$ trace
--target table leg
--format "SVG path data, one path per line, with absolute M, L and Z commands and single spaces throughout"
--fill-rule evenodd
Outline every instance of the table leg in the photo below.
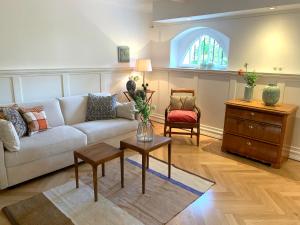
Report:
M 169 143 L 168 146 L 168 178 L 171 178 L 171 143 Z
M 142 192 L 144 195 L 145 191 L 145 182 L 146 168 L 146 164 L 145 166 L 146 162 L 146 158 L 147 156 L 146 154 L 142 154 Z
M 94 194 L 94 198 L 95 202 L 98 201 L 98 195 L 97 191 L 98 193 L 97 182 L 97 166 L 93 166 L 93 178 Z
M 145 168 L 149 169 L 149 152 L 147 155 L 147 167 Z
M 75 154 L 74 152 L 74 158 L 75 172 L 76 187 L 77 188 L 79 188 L 79 184 L 78 171 L 78 159 L 76 155 Z
M 102 177 L 106 176 L 105 175 L 105 163 L 103 161 L 102 166 Z
M 121 173 L 121 187 L 124 188 L 124 153 L 123 151 L 120 157 L 120 161 Z

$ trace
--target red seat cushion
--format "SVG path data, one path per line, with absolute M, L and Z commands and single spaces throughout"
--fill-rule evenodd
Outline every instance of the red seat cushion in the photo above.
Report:
M 197 113 L 193 111 L 181 110 L 173 110 L 171 111 L 170 111 L 167 118 L 169 122 L 181 122 L 192 123 L 196 123 L 197 121 Z

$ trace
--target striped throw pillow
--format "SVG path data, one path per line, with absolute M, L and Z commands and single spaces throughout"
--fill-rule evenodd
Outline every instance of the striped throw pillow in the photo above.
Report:
M 29 136 L 41 131 L 47 130 L 49 127 L 47 119 L 43 106 L 38 106 L 34 107 L 28 108 L 21 107 L 20 110 L 24 119 L 27 124 L 28 128 L 28 132 Z

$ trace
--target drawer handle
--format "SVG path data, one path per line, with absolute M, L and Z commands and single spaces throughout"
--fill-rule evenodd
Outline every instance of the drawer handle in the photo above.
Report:
M 250 113 L 251 116 L 255 116 L 255 113 L 253 112 Z
M 252 129 L 255 127 L 253 125 L 249 125 L 249 128 Z
M 252 144 L 249 140 L 247 143 L 248 146 L 252 146 Z

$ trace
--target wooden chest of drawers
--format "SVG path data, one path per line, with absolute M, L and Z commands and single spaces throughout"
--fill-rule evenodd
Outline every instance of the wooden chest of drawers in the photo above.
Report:
M 273 107 L 266 106 L 260 101 L 247 102 L 240 100 L 231 100 L 226 102 L 226 110 L 224 126 L 224 133 L 222 147 L 222 151 L 226 151 L 236 153 L 240 155 L 259 160 L 266 163 L 270 163 L 275 168 L 280 168 L 281 164 L 288 158 L 290 149 L 293 129 L 297 106 L 285 104 L 277 105 Z

